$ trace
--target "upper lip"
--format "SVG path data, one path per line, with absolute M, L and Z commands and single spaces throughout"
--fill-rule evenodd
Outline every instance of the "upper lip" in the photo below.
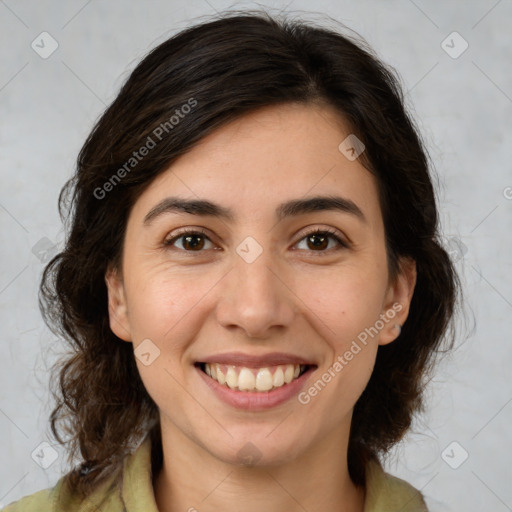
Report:
M 291 364 L 314 365 L 312 361 L 308 360 L 296 355 L 278 352 L 275 352 L 262 355 L 251 355 L 240 352 L 231 352 L 227 353 L 217 354 L 206 357 L 197 362 L 204 363 L 215 363 L 253 368 Z

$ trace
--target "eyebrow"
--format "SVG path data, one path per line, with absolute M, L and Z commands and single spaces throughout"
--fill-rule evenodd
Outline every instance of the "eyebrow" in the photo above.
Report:
M 276 217 L 279 222 L 286 218 L 321 211 L 338 211 L 352 215 L 361 221 L 366 223 L 367 221 L 362 211 L 352 200 L 337 196 L 317 196 L 308 198 L 288 201 L 279 205 L 276 209 Z M 206 200 L 197 200 L 185 199 L 177 197 L 167 197 L 157 204 L 148 212 L 143 221 L 143 225 L 148 226 L 156 218 L 166 213 L 185 213 L 200 216 L 212 217 L 222 219 L 231 222 L 235 220 L 234 212 L 230 209 Z

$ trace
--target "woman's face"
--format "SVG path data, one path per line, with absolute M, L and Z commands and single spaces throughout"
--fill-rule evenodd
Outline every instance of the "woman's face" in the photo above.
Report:
M 163 435 L 183 442 L 204 455 L 234 463 L 277 464 L 304 456 L 332 441 L 348 440 L 352 410 L 370 378 L 379 344 L 391 343 L 399 334 L 395 326 L 405 322 L 415 281 L 414 263 L 407 264 L 395 282 L 390 282 L 387 265 L 383 222 L 374 178 L 351 154 L 338 148 L 351 133 L 328 107 L 289 105 L 264 108 L 217 130 L 159 175 L 139 198 L 129 214 L 120 273 L 107 272 L 111 328 L 118 337 L 134 344 L 137 366 L 146 389 L 159 408 Z M 171 207 L 177 201 L 204 201 L 189 208 Z M 217 375 L 207 376 L 205 362 L 210 362 Z M 307 202 L 323 196 L 330 201 Z

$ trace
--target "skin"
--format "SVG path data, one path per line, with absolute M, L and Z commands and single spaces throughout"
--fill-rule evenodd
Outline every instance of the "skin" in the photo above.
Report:
M 357 160 L 349 161 L 337 147 L 351 132 L 343 121 L 329 106 L 289 104 L 264 108 L 216 130 L 157 177 L 134 204 L 128 219 L 121 269 L 109 268 L 106 274 L 111 329 L 120 339 L 137 346 L 148 337 L 161 353 L 148 367 L 136 358 L 141 379 L 160 411 L 164 460 L 163 470 L 154 477 L 155 499 L 160 512 L 199 510 L 291 511 L 322 510 L 363 511 L 365 492 L 352 483 L 347 469 L 347 447 L 353 408 L 371 376 L 378 347 L 391 342 L 399 335 L 395 325 L 405 323 L 417 276 L 414 261 L 404 261 L 398 278 L 391 282 L 387 266 L 383 221 L 374 177 Z M 319 365 L 302 389 L 307 390 L 349 347 L 359 334 L 399 303 L 402 310 L 305 406 L 295 398 L 271 409 L 259 412 L 240 410 L 221 402 L 202 380 L 192 364 L 209 355 L 234 351 L 257 355 L 277 351 L 302 356 Z M 352 200 L 363 211 L 366 221 L 341 211 L 320 211 L 276 221 L 274 210 L 283 201 L 333 193 Z M 144 227 L 143 218 L 159 201 L 170 195 L 193 199 L 206 199 L 234 210 L 235 222 L 184 213 L 165 213 Z M 350 247 L 344 248 L 333 239 L 320 248 L 309 242 L 305 228 L 334 229 Z M 193 240 L 200 248 L 191 248 L 182 237 L 171 246 L 162 246 L 180 228 L 205 228 L 208 237 Z M 264 252 L 249 264 L 235 250 L 248 235 L 256 239 Z M 242 466 L 238 453 L 249 440 L 257 449 L 260 457 L 252 466 Z

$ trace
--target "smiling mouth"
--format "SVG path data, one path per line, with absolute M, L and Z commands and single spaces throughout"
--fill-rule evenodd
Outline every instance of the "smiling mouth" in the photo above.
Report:
M 291 364 L 271 366 L 259 368 L 250 368 L 241 366 L 229 365 L 214 363 L 196 363 L 196 366 L 218 383 L 232 390 L 259 393 L 271 391 L 285 386 L 300 377 L 310 369 L 313 365 Z

